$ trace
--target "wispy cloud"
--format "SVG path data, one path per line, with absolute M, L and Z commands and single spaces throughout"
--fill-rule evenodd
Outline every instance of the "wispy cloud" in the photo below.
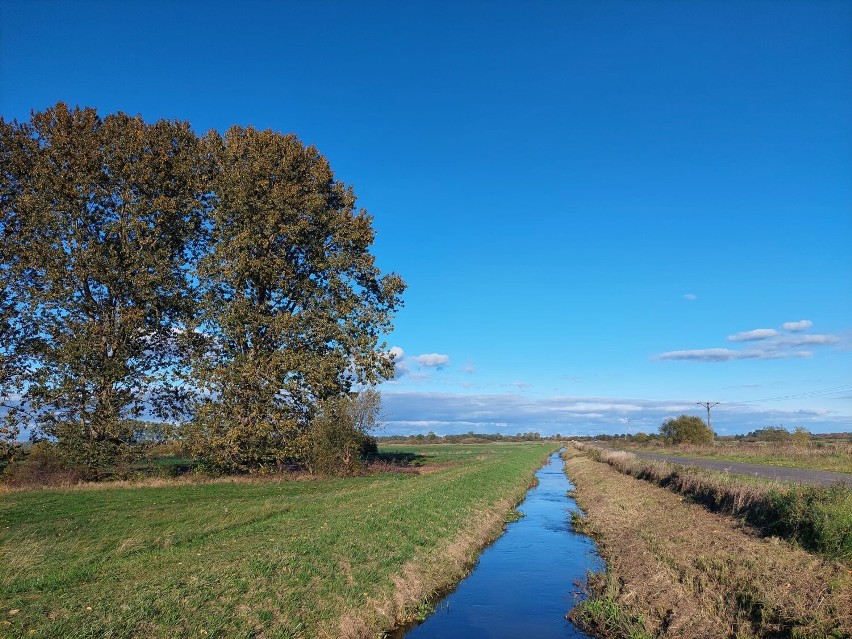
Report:
M 809 358 L 813 354 L 807 351 L 781 351 L 775 348 L 761 349 L 738 350 L 719 348 L 712 348 L 708 349 L 684 350 L 666 352 L 656 356 L 655 360 L 677 360 L 711 362 L 722 362 L 747 359 L 765 359 Z
M 776 345 L 784 347 L 794 347 L 808 345 L 830 345 L 837 344 L 841 341 L 838 336 L 826 334 L 812 334 L 810 335 L 799 335 L 784 337 L 776 341 Z
M 761 328 L 748 331 L 743 331 L 727 337 L 727 341 L 736 342 L 751 341 L 764 340 L 776 336 L 780 333 L 774 329 Z
M 781 327 L 785 330 L 794 332 L 803 331 L 811 327 L 814 323 L 810 320 L 802 320 L 798 321 L 792 321 L 783 323 Z
M 839 344 L 843 341 L 839 336 L 827 334 L 805 334 L 801 332 L 813 325 L 809 319 L 796 322 L 789 322 L 782 324 L 781 328 L 789 332 L 785 334 L 773 328 L 761 328 L 738 332 L 725 338 L 728 342 L 741 343 L 755 342 L 740 350 L 729 348 L 707 348 L 667 351 L 651 358 L 658 361 L 673 360 L 707 362 L 713 363 L 752 359 L 756 360 L 797 359 L 810 358 L 814 354 L 810 351 L 801 349 L 808 346 L 825 346 Z
M 683 295 L 683 299 L 687 301 L 694 301 L 697 299 L 697 295 L 690 293 Z

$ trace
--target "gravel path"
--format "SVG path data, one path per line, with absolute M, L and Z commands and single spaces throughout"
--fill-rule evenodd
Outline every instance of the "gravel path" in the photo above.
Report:
M 830 485 L 840 482 L 852 487 L 852 474 L 807 469 L 780 467 L 720 460 L 701 459 L 652 453 L 630 451 L 640 457 L 684 465 L 703 467 L 713 470 L 748 475 L 782 481 L 803 483 L 819 485 Z

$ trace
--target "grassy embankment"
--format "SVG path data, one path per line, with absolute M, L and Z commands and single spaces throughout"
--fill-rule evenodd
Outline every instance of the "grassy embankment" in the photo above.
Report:
M 598 635 L 613 638 L 644 639 L 650 637 L 676 638 L 730 637 L 740 639 L 780 637 L 807 638 L 852 637 L 852 575 L 842 562 L 821 558 L 777 537 L 760 537 L 750 527 L 733 518 L 716 514 L 676 493 L 618 471 L 614 466 L 592 459 L 589 454 L 572 448 L 566 454 L 566 470 L 577 488 L 576 497 L 587 518 L 577 521 L 578 528 L 593 535 L 607 564 L 606 572 L 589 576 L 589 599 L 573 611 L 574 620 Z
M 840 485 L 829 487 L 774 482 L 743 476 L 639 458 L 629 452 L 604 450 L 579 444 L 580 449 L 585 449 L 595 460 L 605 462 L 620 472 L 649 481 L 683 494 L 715 511 L 741 518 L 761 530 L 764 534 L 782 537 L 826 557 L 852 563 L 852 490 Z
M 428 598 L 461 578 L 483 546 L 498 535 L 510 511 L 531 484 L 536 469 L 555 445 L 547 443 L 475 446 L 395 447 L 424 463 L 421 474 L 390 473 L 346 479 L 282 481 L 272 479 L 162 482 L 152 485 L 9 491 L 0 494 L 0 636 L 25 637 L 362 637 L 425 611 Z
M 718 441 L 713 445 L 696 445 L 682 444 L 674 446 L 646 445 L 618 441 L 617 447 L 636 451 L 658 453 L 670 455 L 730 461 L 775 466 L 852 473 L 852 442 L 815 442 L 805 446 L 796 446 L 789 443 Z

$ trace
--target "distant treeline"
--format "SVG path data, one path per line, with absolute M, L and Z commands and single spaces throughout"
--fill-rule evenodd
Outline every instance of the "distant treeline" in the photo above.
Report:
M 518 433 L 513 435 L 494 433 L 478 433 L 470 432 L 462 434 L 438 435 L 431 431 L 427 434 L 414 434 L 406 436 L 401 435 L 395 436 L 383 436 L 377 438 L 380 443 L 390 444 L 395 443 L 428 443 L 440 444 L 457 443 L 480 443 L 503 442 L 536 441 L 549 440 L 557 441 L 568 438 L 559 434 L 544 436 L 537 432 Z
M 726 435 L 715 435 L 716 441 L 771 442 L 784 443 L 806 438 L 810 441 L 819 442 L 852 442 L 852 432 L 822 433 L 813 433 L 801 428 L 791 432 L 781 427 L 769 427 L 744 434 Z M 578 441 L 621 441 L 638 443 L 655 442 L 665 443 L 668 439 L 660 433 L 649 433 L 640 432 L 633 434 L 600 434 L 570 437 Z

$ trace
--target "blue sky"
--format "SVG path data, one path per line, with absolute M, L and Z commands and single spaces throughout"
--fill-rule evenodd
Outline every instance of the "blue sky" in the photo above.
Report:
M 388 344 L 398 356 L 398 378 L 384 385 L 386 432 L 542 431 L 574 434 L 655 430 L 663 418 L 684 412 L 704 415 L 698 401 L 721 401 L 712 414 L 717 431 L 731 433 L 780 424 L 820 431 L 852 430 L 852 69 L 852 4 L 844 1 L 442 2 L 181 2 L 0 1 L 0 116 L 21 119 L 60 100 L 112 111 L 188 120 L 198 132 L 240 124 L 294 133 L 326 154 L 340 179 L 352 185 L 378 230 L 375 251 L 381 269 L 400 273 L 410 286 Z

